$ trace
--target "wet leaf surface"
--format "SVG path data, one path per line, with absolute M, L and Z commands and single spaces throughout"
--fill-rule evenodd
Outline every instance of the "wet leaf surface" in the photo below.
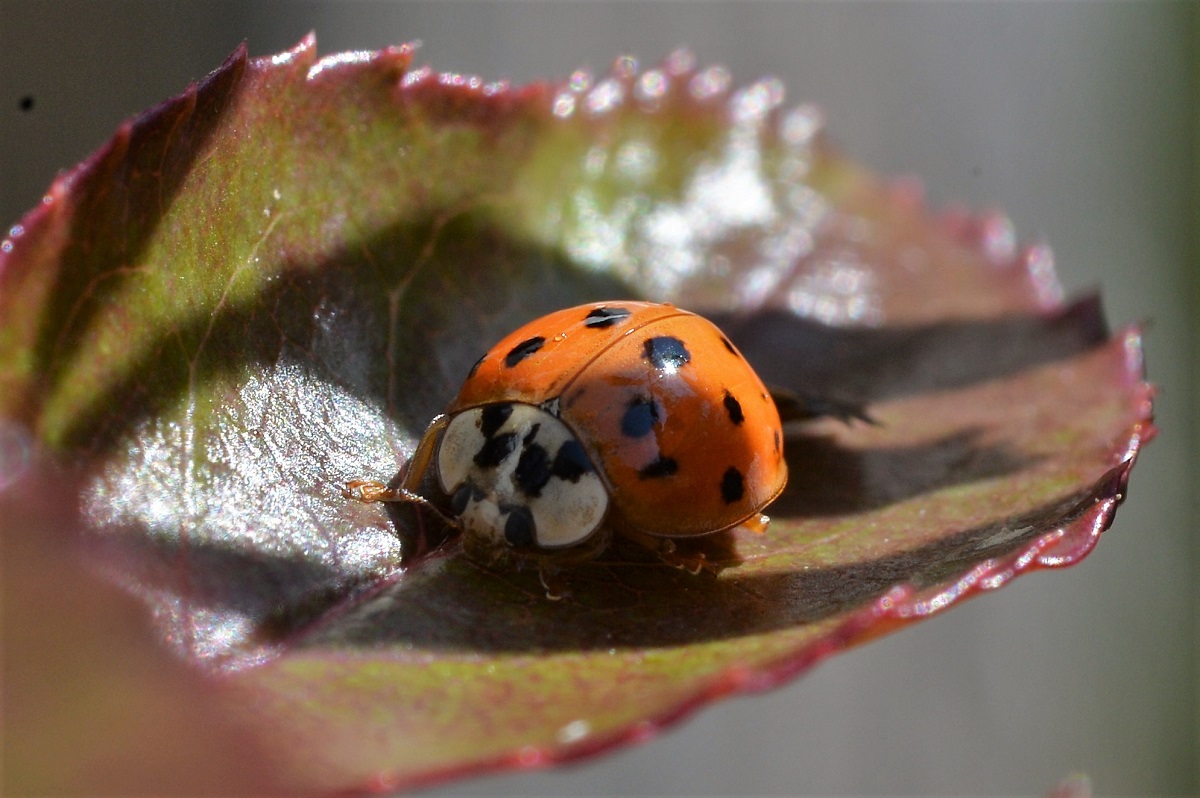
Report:
M 684 53 L 644 71 L 621 59 L 609 75 L 516 89 L 412 68 L 410 49 L 319 59 L 310 40 L 285 55 L 251 61 L 240 51 L 202 83 L 124 126 L 105 148 L 59 181 L 5 241 L 0 258 L 0 405 L 10 462 L 38 465 L 6 468 L 5 505 L 42 501 L 66 505 L 93 567 L 148 605 L 161 641 L 236 698 L 232 714 L 312 789 L 387 788 L 583 756 L 642 739 L 720 695 L 774 686 L 840 649 L 927 615 L 1030 569 L 1075 563 L 1110 523 L 1140 443 L 1153 433 L 1136 329 L 1110 336 L 1097 298 L 1064 304 L 1046 247 L 1020 248 L 1003 216 L 931 215 L 911 184 L 885 184 L 828 147 L 815 108 L 782 106 L 782 86 L 771 80 L 732 90 L 722 69 L 697 69 Z M 536 574 L 481 566 L 462 557 L 455 541 L 421 540 L 415 516 L 345 501 L 338 490 L 348 478 L 390 478 L 489 344 L 521 323 L 571 303 L 627 297 L 672 301 L 713 317 L 773 386 L 864 404 L 877 425 L 823 421 L 788 425 L 789 488 L 773 506 L 767 535 L 740 530 L 698 544 L 720 569 L 692 577 L 625 543 L 569 574 L 569 597 L 548 602 Z

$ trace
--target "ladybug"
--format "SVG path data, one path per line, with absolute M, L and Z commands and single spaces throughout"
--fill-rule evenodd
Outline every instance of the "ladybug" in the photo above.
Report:
M 475 363 L 457 396 L 427 429 L 398 487 L 365 480 L 348 483 L 346 495 L 365 501 L 402 501 L 426 505 L 463 532 L 467 554 L 492 559 L 533 560 L 542 571 L 587 560 L 606 548 L 614 533 L 634 539 L 672 562 L 673 540 L 709 535 L 743 525 L 762 530 L 768 521 L 760 512 L 782 492 L 787 480 L 781 420 L 773 396 L 729 339 L 710 321 L 672 305 L 635 301 L 591 303 L 551 313 L 511 332 Z M 431 472 L 443 495 L 438 503 L 418 494 L 417 489 Z

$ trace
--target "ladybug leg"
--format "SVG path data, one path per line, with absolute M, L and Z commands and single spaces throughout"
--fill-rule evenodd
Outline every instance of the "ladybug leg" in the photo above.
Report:
M 396 478 L 386 484 L 377 480 L 363 479 L 349 480 L 341 492 L 345 498 L 366 503 L 391 502 L 415 504 L 431 512 L 450 527 L 458 529 L 459 523 L 457 519 L 448 515 L 417 491 L 432 458 L 438 438 L 447 423 L 446 415 L 439 415 L 431 423 L 427 429 L 412 456 L 405 464 Z
M 570 594 L 567 580 L 559 569 L 545 563 L 538 565 L 539 578 L 547 599 L 557 601 Z
M 711 565 L 703 552 L 685 553 L 679 551 L 675 542 L 671 538 L 657 537 L 633 530 L 622 530 L 623 535 L 653 552 L 666 564 L 679 569 L 684 570 L 693 575 L 698 575 Z
M 448 515 L 426 498 L 402 487 L 391 487 L 376 480 L 350 480 L 341 492 L 344 498 L 365 503 L 389 502 L 404 503 L 417 505 L 431 512 L 447 525 L 458 529 L 459 523 L 457 518 Z
M 347 482 L 341 491 L 343 497 L 347 499 L 367 503 L 403 500 L 396 491 L 390 488 L 384 483 L 377 480 L 365 479 L 355 479 Z

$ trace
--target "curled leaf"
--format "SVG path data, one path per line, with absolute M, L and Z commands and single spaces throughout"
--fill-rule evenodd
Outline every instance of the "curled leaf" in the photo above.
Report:
M 412 47 L 318 58 L 310 38 L 288 53 L 252 61 L 241 49 L 202 83 L 124 126 L 107 146 L 52 185 L 44 202 L 13 229 L 0 254 L 0 419 L 36 443 L 39 480 L 51 468 L 57 488 L 41 500 L 79 499 L 78 525 L 94 565 L 149 606 L 163 642 L 239 698 L 246 724 L 313 789 L 392 788 L 508 767 L 574 759 L 644 738 L 718 696 L 780 684 L 833 652 L 928 615 L 1031 569 L 1075 563 L 1110 523 L 1140 445 L 1153 433 L 1137 329 L 1109 335 L 1097 298 L 1064 304 L 1047 247 L 1020 248 L 1003 216 L 931 215 L 910 185 L 884 183 L 828 146 L 814 107 L 783 108 L 783 86 L 770 79 L 733 91 L 722 69 L 698 69 L 682 54 L 642 72 L 622 58 L 608 75 L 519 88 L 411 67 Z M 694 578 L 623 545 L 571 573 L 571 596 L 549 603 L 535 574 L 484 567 L 460 556 L 455 544 L 410 552 L 412 520 L 343 499 L 339 488 L 349 478 L 390 478 L 480 354 L 516 325 L 565 305 L 626 296 L 676 302 L 714 318 L 772 385 L 867 405 L 876 425 L 824 421 L 790 427 L 786 450 L 792 480 L 762 537 L 740 529 L 714 557 L 724 570 Z M 28 486 L 30 477 L 7 485 L 8 501 Z

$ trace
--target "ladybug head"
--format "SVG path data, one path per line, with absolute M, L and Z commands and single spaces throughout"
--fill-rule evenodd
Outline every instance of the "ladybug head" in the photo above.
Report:
M 437 460 L 439 482 L 451 499 L 452 510 L 462 522 L 465 534 L 485 544 L 523 552 L 548 552 L 577 546 L 590 538 L 601 526 L 609 507 L 608 491 L 580 442 L 561 420 L 543 407 L 515 402 L 492 403 L 461 411 L 450 418 L 440 443 Z

